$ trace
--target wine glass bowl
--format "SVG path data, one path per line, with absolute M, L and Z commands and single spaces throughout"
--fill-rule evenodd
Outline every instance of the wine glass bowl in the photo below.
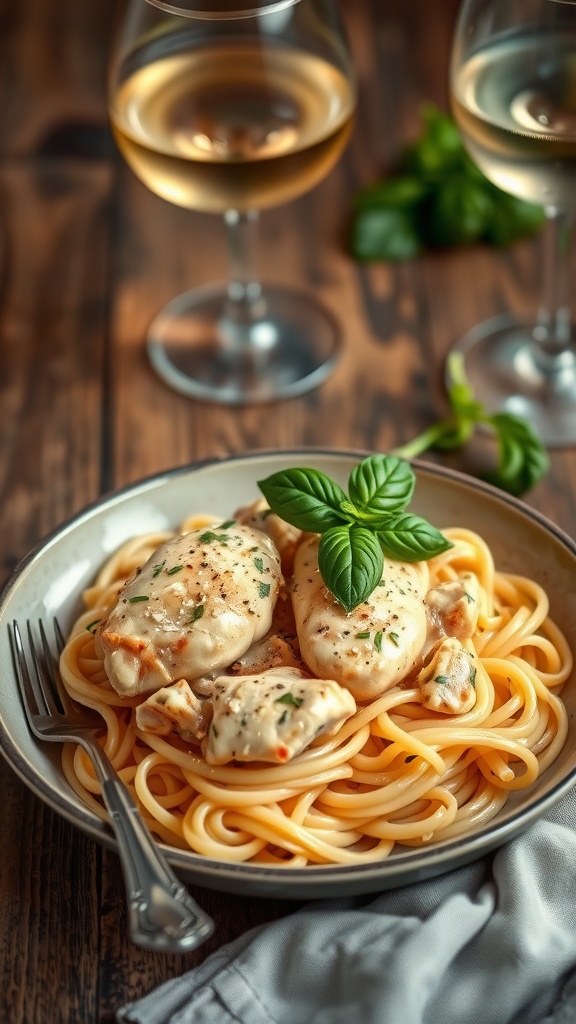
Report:
M 491 412 L 502 408 L 529 418 L 546 444 L 558 447 L 576 442 L 576 354 L 570 308 L 569 258 L 571 225 L 576 207 L 576 4 L 562 0 L 463 0 L 456 28 L 451 59 L 451 93 L 453 112 L 469 154 L 489 180 L 515 197 L 541 205 L 547 216 L 542 302 L 534 323 L 524 323 L 511 316 L 498 317 L 471 330 L 456 346 L 463 356 L 466 371 L 477 396 Z
M 253 234 L 259 211 L 293 200 L 317 185 L 335 165 L 349 138 L 355 106 L 354 76 L 343 30 L 333 0 L 279 0 L 247 7 L 233 2 L 163 4 L 154 0 L 128 0 L 111 64 L 110 113 L 114 134 L 127 163 L 150 190 L 170 202 L 188 209 L 224 215 L 231 242 L 231 277 L 227 285 L 192 290 L 174 300 L 153 320 L 148 339 L 148 351 L 154 367 L 173 388 L 193 396 L 237 404 L 292 396 L 315 386 L 330 372 L 337 354 L 340 331 L 332 316 L 310 296 L 277 287 L 262 288 L 253 269 Z

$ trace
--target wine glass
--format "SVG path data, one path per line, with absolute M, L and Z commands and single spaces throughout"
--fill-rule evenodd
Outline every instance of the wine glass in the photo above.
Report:
M 189 209 L 223 214 L 228 230 L 232 271 L 228 284 L 193 289 L 174 299 L 153 319 L 146 344 L 151 363 L 162 379 L 176 390 L 196 398 L 237 405 L 298 395 L 320 384 L 333 369 L 340 343 L 340 330 L 332 315 L 307 292 L 260 285 L 253 268 L 254 234 L 260 210 L 289 201 L 311 189 L 325 177 L 341 155 L 350 134 L 356 94 L 353 70 L 345 35 L 334 0 L 127 0 L 112 53 L 109 108 L 114 136 L 127 162 L 148 188 L 170 202 Z
M 477 397 L 491 411 L 502 408 L 527 418 L 550 447 L 576 443 L 576 353 L 570 307 L 572 284 L 569 274 L 571 228 L 576 207 L 576 3 L 572 0 L 463 0 L 456 28 L 451 59 L 451 95 L 454 114 L 469 154 L 489 180 L 512 195 L 541 205 L 546 213 L 542 302 L 534 323 L 527 324 L 508 316 L 493 319 L 470 331 L 456 346 Z

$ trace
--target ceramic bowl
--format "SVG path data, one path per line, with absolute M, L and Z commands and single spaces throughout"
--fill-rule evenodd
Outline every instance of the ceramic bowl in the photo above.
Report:
M 80 592 L 92 581 L 100 565 L 121 543 L 138 533 L 172 528 L 192 512 L 210 512 L 226 518 L 238 507 L 258 497 L 257 481 L 276 471 L 298 465 L 314 466 L 345 485 L 351 470 L 365 452 L 306 450 L 262 452 L 180 468 L 146 479 L 98 501 L 58 529 L 23 560 L 6 585 L 0 599 L 0 750 L 15 772 L 49 806 L 95 840 L 115 849 L 115 840 L 108 826 L 92 813 L 70 789 L 61 772 L 59 745 L 38 743 L 29 733 L 15 682 L 9 640 L 9 623 L 52 619 L 55 614 L 65 630 L 80 609 Z M 400 849 L 382 862 L 356 866 L 318 866 L 295 869 L 224 863 L 165 846 L 167 857 L 181 877 L 203 887 L 251 895 L 298 899 L 365 893 L 407 884 L 448 871 L 482 856 L 513 838 L 551 807 L 576 781 L 576 680 L 573 676 L 563 689 L 570 720 L 569 738 L 555 764 L 527 791 L 514 793 L 499 816 L 466 836 L 420 848 Z M 464 526 L 481 533 L 492 549 L 498 569 L 532 576 L 548 590 L 552 615 L 570 641 L 576 621 L 576 544 L 552 523 L 525 504 L 480 481 L 425 462 L 415 463 L 416 489 L 411 510 L 431 520 L 437 527 Z

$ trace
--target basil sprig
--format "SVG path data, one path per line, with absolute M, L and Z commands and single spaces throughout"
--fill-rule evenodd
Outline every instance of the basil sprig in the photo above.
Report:
M 496 246 L 505 246 L 542 228 L 545 218 L 542 206 L 525 202 L 498 188 L 486 178 L 467 153 L 454 119 L 431 103 L 421 108 L 422 130 L 415 142 L 405 149 L 392 174 L 365 187 L 354 197 L 350 238 L 351 254 L 359 261 L 383 261 L 394 262 L 412 259 L 428 249 L 462 246 L 480 242 Z
M 489 482 L 518 497 L 536 485 L 549 470 L 550 460 L 546 449 L 532 427 L 524 417 L 504 411 L 489 413 L 482 403 L 477 400 L 465 372 L 463 358 L 461 352 L 452 352 L 448 360 L 448 368 L 451 381 L 448 391 L 450 414 L 434 423 L 414 439 L 396 450 L 397 454 L 407 459 L 412 459 L 431 447 L 440 450 L 454 450 L 468 443 L 473 436 L 478 426 L 494 434 L 498 447 L 498 463 L 495 469 L 485 475 Z
M 295 468 L 273 474 L 258 484 L 273 513 L 302 530 L 321 534 L 318 559 L 322 580 L 348 613 L 366 600 L 383 579 L 384 556 L 407 561 L 428 559 L 452 546 L 441 533 L 426 520 L 404 510 L 414 494 L 415 475 L 406 461 L 393 455 L 368 456 L 353 469 L 348 482 L 348 494 L 326 474 L 311 468 Z

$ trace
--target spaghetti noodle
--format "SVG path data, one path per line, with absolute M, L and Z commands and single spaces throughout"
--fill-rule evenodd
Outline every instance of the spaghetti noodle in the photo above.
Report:
M 102 744 L 119 774 L 131 790 L 151 830 L 165 843 L 219 860 L 289 867 L 329 864 L 361 864 L 386 858 L 396 846 L 420 846 L 468 833 L 496 816 L 512 791 L 530 787 L 558 756 L 567 735 L 567 713 L 558 693 L 572 670 L 572 656 L 565 638 L 548 616 L 548 597 L 540 585 L 527 578 L 496 571 L 489 547 L 476 533 L 456 527 L 443 532 L 454 546 L 429 561 L 430 587 L 472 573 L 478 579 L 480 612 L 474 635 L 463 643 L 476 666 L 474 707 L 462 714 L 441 714 L 424 707 L 419 686 L 411 678 L 361 705 L 333 737 L 320 738 L 286 764 L 207 764 L 199 748 L 177 736 L 150 735 L 137 729 L 134 710 L 144 696 L 120 697 L 111 686 L 95 648 L 94 627 L 116 601 L 119 589 L 171 534 L 149 534 L 127 543 L 108 561 L 84 596 L 86 609 L 74 624 L 61 659 L 62 679 L 73 699 L 100 712 L 103 720 Z M 90 760 L 80 748 L 67 744 L 63 753 L 64 774 L 73 789 L 99 817 L 106 817 Z M 182 525 L 182 533 L 212 523 L 211 517 L 193 517 Z

